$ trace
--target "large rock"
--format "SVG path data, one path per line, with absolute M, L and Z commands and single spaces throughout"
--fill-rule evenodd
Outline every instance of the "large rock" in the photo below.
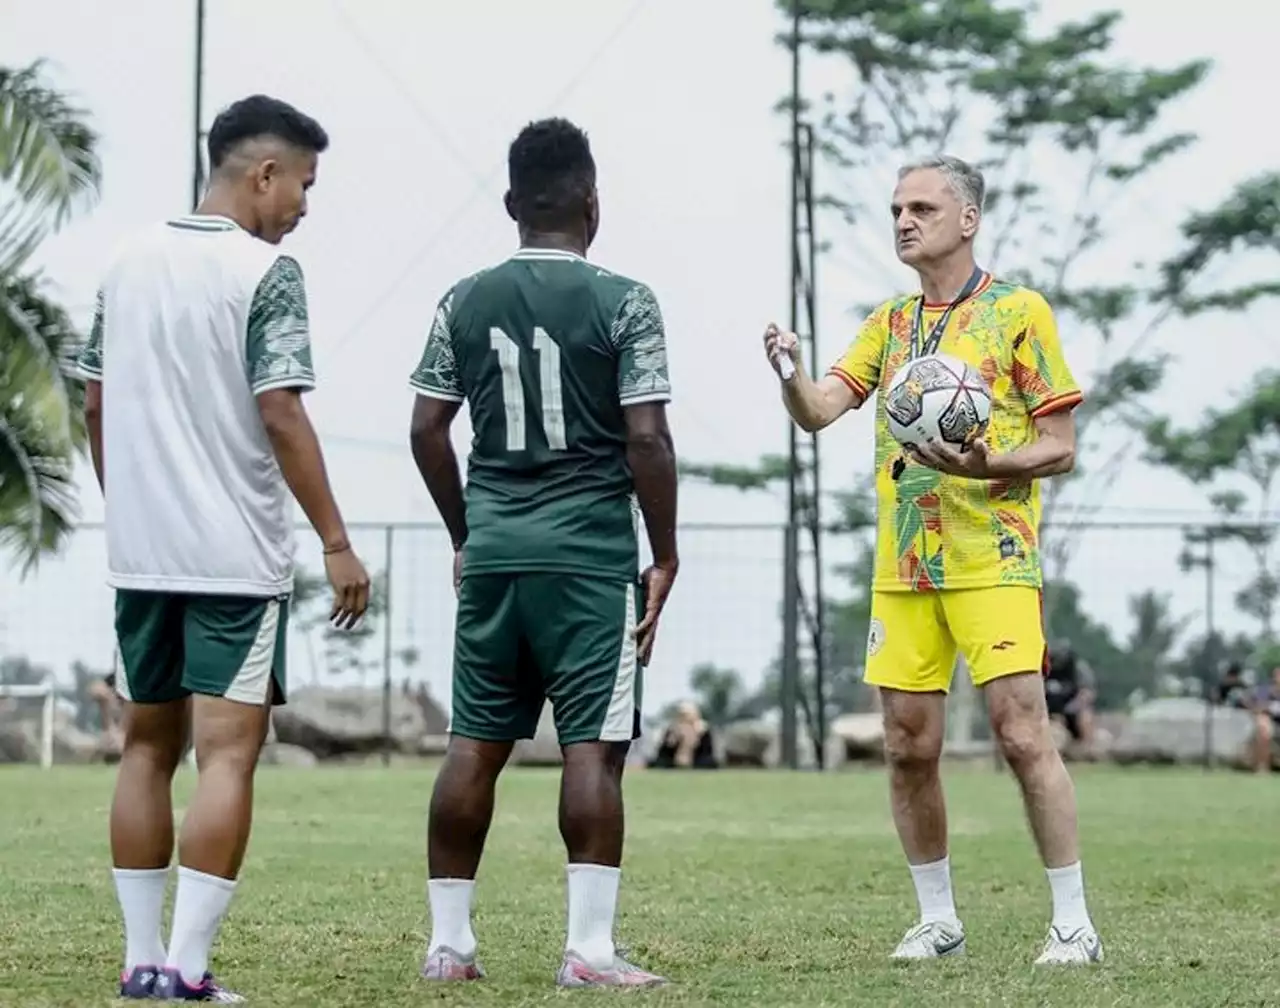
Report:
M 381 689 L 309 687 L 292 692 L 287 704 L 273 712 L 275 738 L 280 744 L 298 746 L 323 759 L 381 751 L 384 745 L 383 696 Z M 426 739 L 443 734 L 446 723 L 445 715 L 424 691 L 396 690 L 390 696 L 390 736 L 392 749 L 398 752 L 419 754 Z
M 532 766 L 558 766 L 562 764 L 563 758 L 556 733 L 552 709 L 550 703 L 544 703 L 534 738 L 530 740 L 519 740 L 513 750 L 511 761 L 517 765 Z
M 1152 700 L 1137 707 L 1111 746 L 1111 757 L 1119 763 L 1189 764 L 1203 762 L 1206 745 L 1206 703 L 1199 698 L 1174 697 Z M 1245 768 L 1249 766 L 1255 731 L 1254 714 L 1234 708 L 1214 707 L 1211 716 L 1211 749 L 1214 761 L 1223 765 Z M 1273 747 L 1273 766 L 1277 763 L 1277 755 Z
M 0 763 L 38 763 L 41 755 L 41 737 L 42 701 L 9 701 L 0 719 Z M 114 748 L 109 738 L 86 732 L 76 727 L 69 711 L 60 705 L 55 708 L 53 730 L 53 757 L 55 764 L 84 764 L 108 761 Z
M 780 726 L 770 719 L 758 719 L 734 722 L 726 726 L 720 734 L 723 766 L 775 768 L 783 765 Z M 802 721 L 797 727 L 798 764 L 801 769 L 816 769 L 815 747 Z M 827 769 L 837 768 L 845 762 L 846 742 L 833 731 L 829 730 L 824 755 L 824 762 Z
M 830 735 L 839 740 L 843 748 L 843 756 L 846 761 L 862 762 L 867 761 L 880 763 L 884 761 L 884 732 L 882 715 L 877 712 L 844 714 L 834 719 L 829 728 Z

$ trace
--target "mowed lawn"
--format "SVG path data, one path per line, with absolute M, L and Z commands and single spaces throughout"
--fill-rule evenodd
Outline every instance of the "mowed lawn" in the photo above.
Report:
M 893 965 L 885 959 L 915 911 L 888 814 L 883 773 L 869 770 L 826 775 L 749 772 L 632 774 L 628 780 L 629 838 L 619 934 L 639 961 L 672 977 L 673 987 L 653 992 L 557 992 L 552 984 L 563 941 L 563 861 L 555 824 L 556 773 L 516 769 L 507 775 L 478 891 L 476 928 L 489 978 L 477 984 L 432 988 L 416 978 L 425 938 L 423 835 L 432 768 L 372 767 L 302 771 L 271 768 L 260 774 L 259 812 L 244 879 L 215 957 L 218 973 L 260 1006 L 537 1005 L 567 998 L 639 997 L 654 1005 L 1159 1006 L 1280 1005 L 1280 780 L 1224 772 L 1084 769 L 1077 773 L 1093 911 L 1106 941 L 1107 963 L 1092 970 L 1032 970 L 1048 920 L 1048 890 L 1026 834 L 1012 779 L 983 768 L 948 773 L 957 895 L 970 939 L 967 959 Z M 26 1007 L 110 1004 L 121 944 L 107 860 L 106 817 L 113 771 L 100 768 L 0 770 L 0 1004 Z

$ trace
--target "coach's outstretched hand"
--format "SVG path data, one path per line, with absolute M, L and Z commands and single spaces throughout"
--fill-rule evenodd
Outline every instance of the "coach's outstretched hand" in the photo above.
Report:
M 330 619 L 331 624 L 337 628 L 347 630 L 351 629 L 360 621 L 368 607 L 370 588 L 370 577 L 349 544 L 345 548 L 326 553 L 324 558 L 326 575 L 334 594 L 334 599 Z
M 641 582 L 644 590 L 645 612 L 636 630 L 638 662 L 642 666 L 647 666 L 651 657 L 660 615 L 672 588 L 678 569 L 678 562 L 667 564 L 656 564 L 646 569 L 641 576 Z
M 770 323 L 764 334 L 764 347 L 766 356 L 774 370 L 779 373 L 780 377 L 790 377 L 782 373 L 784 359 L 791 363 L 793 372 L 798 359 L 798 353 L 799 339 L 795 333 L 781 331 L 776 324 Z

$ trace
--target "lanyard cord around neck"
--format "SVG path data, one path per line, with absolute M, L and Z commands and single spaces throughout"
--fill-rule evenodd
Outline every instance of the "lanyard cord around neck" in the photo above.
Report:
M 935 353 L 945 332 L 946 327 L 955 308 L 973 294 L 985 279 L 985 272 L 976 265 L 969 278 L 956 296 L 947 306 L 922 343 L 924 307 L 925 299 L 923 293 L 916 305 L 914 312 L 910 338 L 910 359 Z

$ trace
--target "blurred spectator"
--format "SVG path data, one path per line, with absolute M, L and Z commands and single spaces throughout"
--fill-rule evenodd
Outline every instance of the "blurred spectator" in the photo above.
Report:
M 684 768 L 713 769 L 719 767 L 714 751 L 714 739 L 710 727 L 703 719 L 697 705 L 687 701 L 680 704 L 674 718 L 664 733 L 656 755 L 648 765 L 653 768 Z
M 1240 662 L 1232 661 L 1226 667 L 1220 680 L 1214 688 L 1212 694 L 1212 700 L 1214 704 L 1243 709 L 1248 709 L 1251 705 L 1249 685 Z
M 1063 723 L 1074 742 L 1087 749 L 1092 747 L 1094 739 L 1094 704 L 1096 693 L 1096 682 L 1092 671 L 1085 661 L 1077 656 L 1072 647 L 1066 643 L 1058 643 L 1051 648 L 1045 679 L 1046 702 L 1051 719 L 1056 719 Z
M 1280 729 L 1280 665 L 1273 669 L 1269 681 L 1259 686 L 1254 696 L 1252 707 L 1255 713 L 1255 731 L 1254 770 L 1260 773 L 1267 773 L 1271 770 L 1273 740 Z

